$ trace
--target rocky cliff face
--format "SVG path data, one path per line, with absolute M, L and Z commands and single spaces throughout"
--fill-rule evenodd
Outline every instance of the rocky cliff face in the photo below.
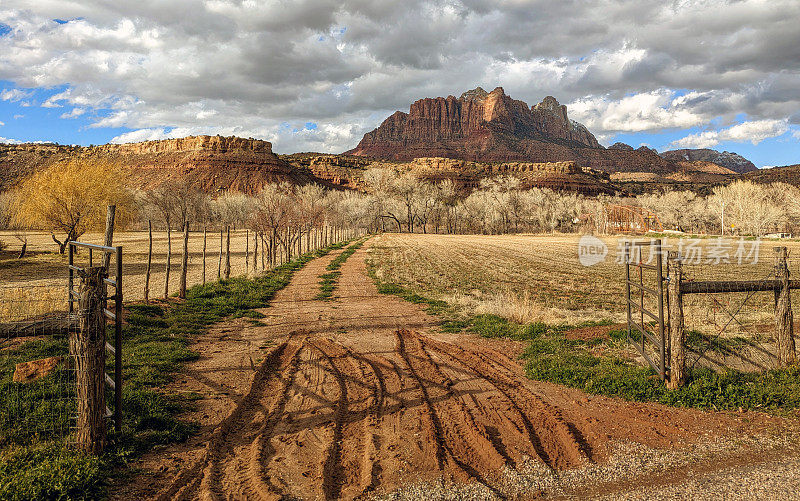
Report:
M 108 144 L 92 147 L 91 150 L 95 151 L 125 155 L 163 153 L 187 153 L 194 152 L 221 153 L 242 151 L 272 154 L 272 146 L 269 142 L 250 138 L 246 139 L 234 136 L 225 137 L 201 135 L 203 136 L 191 136 L 182 138 L 119 144 Z
M 388 118 L 376 129 L 366 134 L 358 146 L 347 153 L 383 159 L 406 160 L 423 157 L 444 157 L 485 162 L 554 162 L 571 161 L 580 166 L 611 172 L 673 172 L 678 168 L 674 163 L 659 156 L 652 150 L 645 148 L 635 149 L 621 144 L 609 149 L 601 147 L 595 137 L 582 125 L 569 119 L 566 107 L 550 96 L 532 107 L 521 101 L 511 98 L 499 87 L 489 93 L 479 88 L 464 93 L 458 98 L 426 98 L 412 104 L 408 113 L 396 112 Z
M 758 170 L 754 164 L 745 158 L 735 153 L 725 151 L 721 152 L 710 149 L 680 149 L 663 152 L 660 156 L 668 160 L 677 162 L 686 161 L 690 162 L 697 161 L 708 162 L 713 163 L 741 174 Z
M 0 191 L 9 188 L 34 171 L 45 168 L 54 163 L 76 157 L 86 157 L 105 160 L 122 168 L 126 173 L 132 186 L 138 188 L 153 188 L 169 179 L 182 179 L 209 193 L 232 190 L 248 193 L 256 193 L 267 183 L 286 181 L 301 184 L 316 181 L 307 173 L 295 169 L 272 152 L 271 143 L 259 140 L 216 136 L 196 136 L 184 138 L 125 144 L 111 144 L 89 147 L 26 144 L 20 145 L 0 145 Z
M 529 108 L 526 103 L 511 98 L 499 87 L 488 93 L 480 88 L 463 93 L 458 99 L 453 96 L 421 99 L 412 104 L 408 114 L 398 111 L 385 120 L 377 129 L 366 134 L 357 147 L 348 153 L 359 155 L 405 160 L 425 156 L 423 152 L 439 153 L 449 153 L 444 156 L 476 160 L 502 160 L 513 156 L 513 149 L 504 148 L 497 142 L 506 142 L 504 136 L 510 139 L 545 139 L 558 140 L 592 148 L 599 148 L 597 141 L 585 127 L 568 119 L 566 107 L 558 103 L 555 98 L 547 96 L 541 103 Z

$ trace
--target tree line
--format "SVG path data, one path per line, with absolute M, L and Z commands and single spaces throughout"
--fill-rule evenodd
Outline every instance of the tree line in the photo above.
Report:
M 182 232 L 184 249 L 190 230 L 204 232 L 204 248 L 210 232 L 219 233 L 220 248 L 230 245 L 230 229 L 246 229 L 248 246 L 253 245 L 252 270 L 269 268 L 312 246 L 312 239 L 326 238 L 322 231 L 345 228 L 365 232 L 393 231 L 398 232 L 495 234 L 527 232 L 610 232 L 609 208 L 618 205 L 640 206 L 657 214 L 664 228 L 694 233 L 756 235 L 778 231 L 789 232 L 800 223 L 800 189 L 783 183 L 761 184 L 741 180 L 715 189 L 708 197 L 688 191 L 672 191 L 635 197 L 601 195 L 592 197 L 542 188 L 526 188 L 518 177 L 504 176 L 483 179 L 478 187 L 468 190 L 451 180 L 428 181 L 410 172 L 401 172 L 391 167 L 371 168 L 363 172 L 363 191 L 326 190 L 317 185 L 270 184 L 254 195 L 226 191 L 213 197 L 181 178 L 169 180 L 152 189 L 129 190 L 123 172 L 108 162 L 77 159 L 36 173 L 14 191 L 0 194 L 0 227 L 13 229 L 24 246 L 26 229 L 48 230 L 62 253 L 68 242 L 103 224 L 105 205 L 114 204 L 118 206 L 118 227 L 166 231 L 168 244 L 165 295 L 168 291 L 173 232 Z M 230 276 L 229 257 L 219 256 L 217 274 L 220 278 Z

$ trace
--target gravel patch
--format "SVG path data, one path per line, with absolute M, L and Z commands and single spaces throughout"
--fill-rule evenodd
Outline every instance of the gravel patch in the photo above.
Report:
M 747 437 L 721 438 L 700 442 L 689 448 L 673 450 L 655 449 L 631 442 L 617 442 L 609 459 L 602 463 L 588 463 L 582 467 L 557 472 L 534 458 L 524 462 L 516 468 L 507 467 L 501 472 L 496 492 L 479 483 L 455 484 L 442 479 L 432 482 L 409 484 L 389 494 L 378 495 L 372 499 L 397 501 L 414 500 L 472 500 L 549 498 L 564 499 L 612 499 L 649 500 L 672 499 L 796 499 L 800 488 L 800 438 L 795 432 Z

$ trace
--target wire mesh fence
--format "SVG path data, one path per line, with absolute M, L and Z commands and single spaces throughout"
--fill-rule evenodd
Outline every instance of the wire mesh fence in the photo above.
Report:
M 0 445 L 11 443 L 28 443 L 38 440 L 66 440 L 75 426 L 75 383 L 74 364 L 69 354 L 69 332 L 75 328 L 76 322 L 67 312 L 66 287 L 43 284 L 27 284 L 23 286 L 0 286 Z
M 684 281 L 695 282 L 699 289 L 696 293 L 684 294 L 683 299 L 687 368 L 706 367 L 716 370 L 733 369 L 748 372 L 772 370 L 778 366 L 775 307 L 777 293 L 773 290 L 764 290 L 766 285 L 776 279 L 776 262 L 771 246 L 762 245 L 760 258 L 746 262 L 740 262 L 736 260 L 715 262 L 683 260 L 682 265 Z M 754 284 L 753 289 L 763 289 L 737 292 L 720 292 L 720 283 L 749 281 Z M 792 279 L 800 277 L 800 259 L 796 256 L 788 259 L 787 264 Z M 792 290 L 792 305 L 797 305 L 800 300 L 800 291 Z M 796 322 L 793 330 L 797 333 L 799 326 Z

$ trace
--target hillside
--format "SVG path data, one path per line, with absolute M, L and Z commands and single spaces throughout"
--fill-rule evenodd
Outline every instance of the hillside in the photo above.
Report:
M 746 173 L 742 178 L 761 183 L 767 183 L 782 182 L 796 186 L 800 186 L 800 164 L 777 167 L 766 169 L 760 169 L 756 171 Z
M 662 152 L 660 156 L 668 160 L 677 162 L 686 161 L 696 161 L 709 162 L 731 170 L 731 171 L 742 174 L 759 170 L 754 164 L 745 158 L 735 153 L 725 151 L 721 152 L 710 149 L 681 149 Z
M 89 158 L 106 160 L 121 167 L 126 173 L 132 186 L 138 188 L 151 188 L 171 179 L 188 179 L 189 183 L 209 193 L 226 190 L 232 190 L 253 193 L 259 191 L 267 183 L 285 181 L 300 184 L 312 182 L 326 182 L 294 168 L 273 153 L 271 142 L 233 137 L 205 136 L 195 136 L 185 138 L 125 144 L 110 144 L 88 147 L 31 144 L 13 145 L 0 145 L 0 191 L 11 188 L 33 172 L 69 158 Z
M 279 156 L 273 153 L 270 142 L 234 137 L 197 136 L 188 138 L 86 147 L 44 144 L 0 145 L 0 191 L 11 189 L 31 173 L 70 158 L 103 159 L 122 168 L 132 188 L 151 189 L 169 180 L 182 179 L 210 194 L 230 190 L 252 194 L 258 192 L 265 184 L 284 181 L 296 184 L 316 183 L 329 188 L 363 190 L 365 186 L 363 179 L 364 171 L 371 167 L 390 167 L 400 172 L 414 171 L 421 178 L 435 180 L 451 179 L 460 190 L 477 187 L 482 179 L 503 174 L 518 176 L 524 185 L 570 190 L 590 195 L 616 191 L 603 173 L 580 168 L 573 162 L 547 163 L 499 163 L 493 164 L 454 161 L 442 158 L 422 158 L 407 162 L 390 162 L 355 156 L 308 153 Z

